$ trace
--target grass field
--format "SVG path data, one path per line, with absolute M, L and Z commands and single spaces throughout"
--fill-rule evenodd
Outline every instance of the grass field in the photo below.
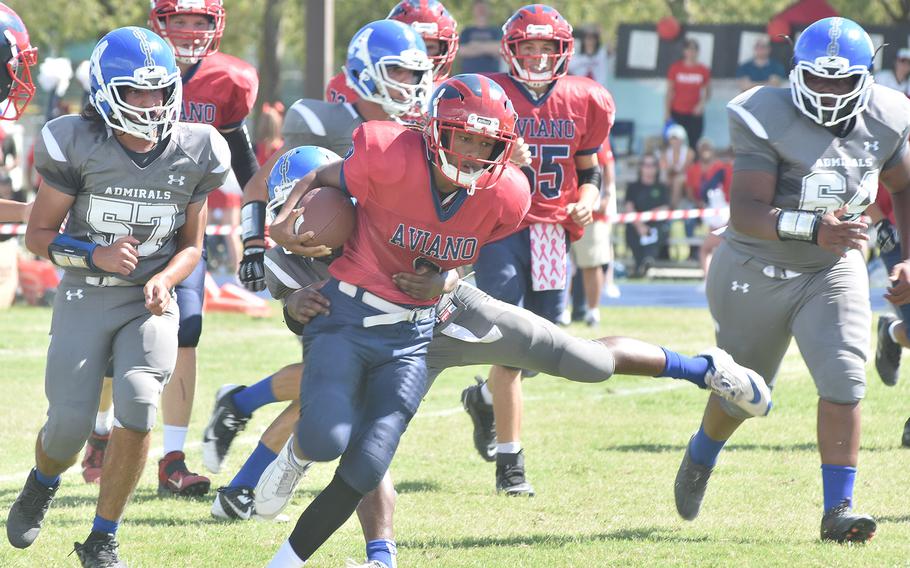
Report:
M 396 517 L 400 567 L 806 566 L 910 566 L 910 450 L 900 448 L 900 430 L 910 411 L 910 378 L 891 389 L 882 385 L 869 364 L 869 391 L 864 406 L 863 448 L 856 491 L 859 509 L 875 514 L 879 522 L 878 536 L 868 546 L 840 546 L 820 543 L 821 482 L 815 440 L 815 397 L 813 384 L 794 346 L 784 363 L 771 416 L 748 422 L 726 448 L 708 490 L 700 518 L 689 524 L 676 517 L 671 486 L 687 439 L 698 426 L 706 393 L 671 380 L 616 377 L 603 384 L 583 385 L 543 376 L 525 381 L 525 434 L 528 474 L 539 495 L 530 499 L 508 499 L 494 495 L 492 466 L 481 461 L 471 446 L 469 417 L 460 409 L 459 393 L 479 369 L 455 369 L 441 376 L 405 436 L 392 469 L 400 493 Z M 123 559 L 132 567 L 263 567 L 293 526 L 288 523 L 223 523 L 209 517 L 210 500 L 161 500 L 156 495 L 156 465 L 161 441 L 156 431 L 151 459 L 119 533 Z M 0 501 L 3 520 L 32 463 L 33 442 L 44 416 L 43 374 L 50 310 L 17 308 L 0 315 L 0 391 L 5 399 L 0 440 Z M 200 381 L 187 452 L 190 466 L 202 471 L 198 440 L 211 408 L 213 393 L 222 382 L 251 382 L 300 357 L 298 344 L 277 317 L 266 321 L 213 313 L 207 317 L 200 352 Z M 88 536 L 97 490 L 74 471 L 66 475 L 39 541 L 24 551 L 0 544 L 0 567 L 77 566 L 71 544 Z M 692 354 L 712 343 L 710 318 L 702 310 L 610 308 L 598 335 L 630 335 Z M 307 566 L 342 567 L 347 558 L 363 559 L 363 541 L 354 519 L 332 537 Z M 215 487 L 227 483 L 279 406 L 263 408 L 238 440 L 228 460 L 226 472 L 212 477 Z M 330 478 L 335 466 L 316 466 L 287 511 L 293 520 Z M 590 334 L 587 328 L 576 327 L 576 334 Z

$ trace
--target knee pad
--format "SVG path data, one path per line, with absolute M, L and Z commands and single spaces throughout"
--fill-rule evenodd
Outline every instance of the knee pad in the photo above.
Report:
M 407 425 L 407 420 L 403 413 L 396 413 L 373 423 L 360 439 L 355 442 L 356 446 L 351 451 L 343 456 L 337 472 L 351 487 L 364 494 L 368 493 L 377 487 L 388 469 L 395 453 L 401 437 Z
M 326 431 L 326 426 L 317 420 L 307 420 L 302 417 L 297 423 L 295 434 L 297 445 L 306 457 L 316 462 L 327 462 L 335 460 L 347 449 L 351 434 L 351 424 L 336 424 Z
M 202 311 L 204 296 L 205 268 L 204 262 L 200 262 L 188 278 L 176 287 L 175 291 L 180 314 L 180 319 L 178 333 L 178 348 L 194 347 L 198 345 L 202 329 Z
M 98 407 L 92 408 L 88 405 L 56 405 L 49 408 L 47 421 L 43 429 L 41 440 L 42 447 L 47 456 L 56 461 L 65 462 L 80 452 L 91 432 Z
M 148 368 L 131 369 L 121 378 L 116 378 L 113 387 L 114 413 L 116 421 L 124 428 L 139 432 L 148 432 L 155 426 L 158 403 L 164 385 L 170 377 L 170 373 L 163 370 L 156 370 Z
M 185 317 L 181 317 L 179 324 L 178 335 L 178 348 L 193 348 L 197 347 L 200 339 L 202 328 L 202 312 Z M 181 307 L 181 314 L 183 314 L 183 310 Z
M 595 341 L 572 338 L 562 351 L 558 366 L 558 375 L 572 381 L 589 383 L 602 382 L 611 377 L 615 370 L 615 360 L 612 353 L 608 347 L 602 343 Z

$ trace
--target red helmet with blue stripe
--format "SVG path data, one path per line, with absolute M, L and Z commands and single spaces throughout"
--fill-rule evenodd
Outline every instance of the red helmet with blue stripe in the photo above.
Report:
M 429 56 L 434 65 L 433 75 L 435 81 L 441 81 L 448 77 L 458 49 L 459 37 L 456 30 L 457 22 L 439 0 L 402 0 L 392 9 L 387 18 L 401 22 L 411 26 L 416 32 L 420 33 L 424 40 L 434 40 L 440 42 L 440 50 L 438 54 Z
M 0 119 L 15 120 L 21 116 L 35 92 L 35 86 L 32 80 L 30 68 L 37 64 L 37 49 L 31 45 L 27 29 L 15 11 L 0 2 L 0 62 L 3 66 L 0 72 Z
M 502 29 L 501 54 L 507 64 L 510 75 L 516 80 L 531 86 L 543 86 L 567 74 L 569 61 L 574 52 L 573 28 L 555 8 L 541 4 L 533 4 L 522 7 L 507 20 Z M 522 55 L 519 51 L 519 46 L 523 41 L 540 40 L 555 42 L 553 53 L 541 55 Z

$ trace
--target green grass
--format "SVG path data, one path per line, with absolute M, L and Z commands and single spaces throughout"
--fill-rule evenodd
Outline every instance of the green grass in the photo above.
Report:
M 747 422 L 724 451 L 699 518 L 688 524 L 675 514 L 671 487 L 686 441 L 699 423 L 706 393 L 663 379 L 617 377 L 598 385 L 582 385 L 543 376 L 525 381 L 525 435 L 529 476 L 539 495 L 531 499 L 508 499 L 494 495 L 492 466 L 481 461 L 471 446 L 469 419 L 459 408 L 459 392 L 480 369 L 455 369 L 444 374 L 431 391 L 403 441 L 392 469 L 399 491 L 396 525 L 401 567 L 763 566 L 907 566 L 910 558 L 910 451 L 899 447 L 901 428 L 910 411 L 910 377 L 890 389 L 880 384 L 871 365 L 857 493 L 858 508 L 878 516 L 880 533 L 869 546 L 837 546 L 818 542 L 822 484 L 815 441 L 815 391 L 804 365 L 794 347 L 784 363 L 771 416 Z M 226 524 L 209 517 L 210 500 L 160 500 L 156 495 L 156 453 L 150 461 L 120 531 L 122 557 L 132 567 L 264 567 L 293 525 L 258 522 Z M 0 440 L 0 505 L 5 511 L 15 497 L 31 464 L 34 438 L 44 419 L 43 370 L 50 310 L 17 308 L 0 315 L 0 388 L 5 399 Z M 207 317 L 200 353 L 200 379 L 188 450 L 190 466 L 202 470 L 198 443 L 217 386 L 225 382 L 251 382 L 298 358 L 300 348 L 277 317 L 266 321 L 212 313 Z M 74 541 L 85 539 L 92 521 L 97 490 L 74 472 L 67 475 L 38 542 L 25 552 L 0 544 L 0 567 L 77 566 L 76 556 L 67 557 Z M 692 354 L 712 343 L 710 318 L 704 310 L 605 309 L 602 335 L 630 335 Z M 364 557 L 360 528 L 353 519 L 332 537 L 307 566 L 340 568 L 346 559 Z M 227 483 L 279 406 L 260 410 L 231 452 L 225 472 L 212 477 L 215 486 Z M 293 520 L 331 477 L 334 465 L 316 466 L 287 512 Z M 152 446 L 161 446 L 157 431 Z

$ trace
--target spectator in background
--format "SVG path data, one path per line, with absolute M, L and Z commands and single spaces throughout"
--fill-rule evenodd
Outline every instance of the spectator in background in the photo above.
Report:
M 502 37 L 502 32 L 500 28 L 488 25 L 488 6 L 486 0 L 475 0 L 473 4 L 473 25 L 465 28 L 460 34 L 460 42 L 458 58 L 461 62 L 461 73 L 492 73 L 500 71 L 500 41 Z
M 650 155 L 644 155 L 640 162 L 638 179 L 627 186 L 624 208 L 625 212 L 636 212 L 666 210 L 670 209 L 670 189 L 660 181 L 658 160 Z M 645 222 L 640 221 L 626 224 L 626 242 L 633 254 L 635 265 L 633 276 L 643 277 L 652 265 L 660 248 L 667 240 L 669 233 L 669 223 L 665 221 L 653 221 Z
M 899 91 L 910 97 L 910 48 L 902 48 L 898 50 L 893 69 L 885 69 L 875 74 L 875 82 L 885 86 Z
M 570 59 L 568 72 L 573 75 L 585 76 L 602 85 L 606 85 L 608 73 L 608 55 L 606 47 L 603 43 L 600 30 L 596 25 L 591 24 L 578 28 L 575 32 L 578 47 L 574 56 Z
M 729 207 L 730 186 L 732 178 L 732 164 L 728 161 L 722 160 L 716 153 L 712 140 L 703 137 L 697 144 L 698 159 L 688 168 L 686 176 L 686 188 L 690 199 L 701 208 L 724 208 Z M 721 243 L 721 237 L 714 232 L 728 225 L 728 214 L 703 218 L 709 231 L 700 248 L 699 255 L 700 264 L 706 279 L 714 249 Z M 704 290 L 704 282 L 699 289 Z
M 684 191 L 686 172 L 695 159 L 695 152 L 688 146 L 688 137 L 685 129 L 680 124 L 672 124 L 666 131 L 666 145 L 659 155 L 661 181 L 670 189 L 670 206 L 674 209 L 694 207 L 695 202 L 688 200 Z M 688 219 L 683 221 L 686 236 L 691 238 L 699 222 L 699 219 Z M 668 260 L 670 256 L 669 245 L 664 243 L 658 255 L 660 259 Z M 694 260 L 698 255 L 698 247 L 690 247 L 689 256 Z
M 272 155 L 282 148 L 284 144 L 281 134 L 283 123 L 284 106 L 280 101 L 272 104 L 264 102 L 259 119 L 256 126 L 256 134 L 255 151 L 257 160 L 260 166 L 266 162 Z
M 786 70 L 782 64 L 770 58 L 771 48 L 768 38 L 763 36 L 757 39 L 753 46 L 753 58 L 744 62 L 737 68 L 736 75 L 740 91 L 745 91 L 755 86 L 768 85 L 775 87 L 780 86 L 786 74 Z
M 668 73 L 665 120 L 671 119 L 685 129 L 690 147 L 694 148 L 695 142 L 701 138 L 704 128 L 704 113 L 705 105 L 710 95 L 710 70 L 698 62 L 699 45 L 695 39 L 687 38 L 683 45 L 683 58 L 671 64 Z

